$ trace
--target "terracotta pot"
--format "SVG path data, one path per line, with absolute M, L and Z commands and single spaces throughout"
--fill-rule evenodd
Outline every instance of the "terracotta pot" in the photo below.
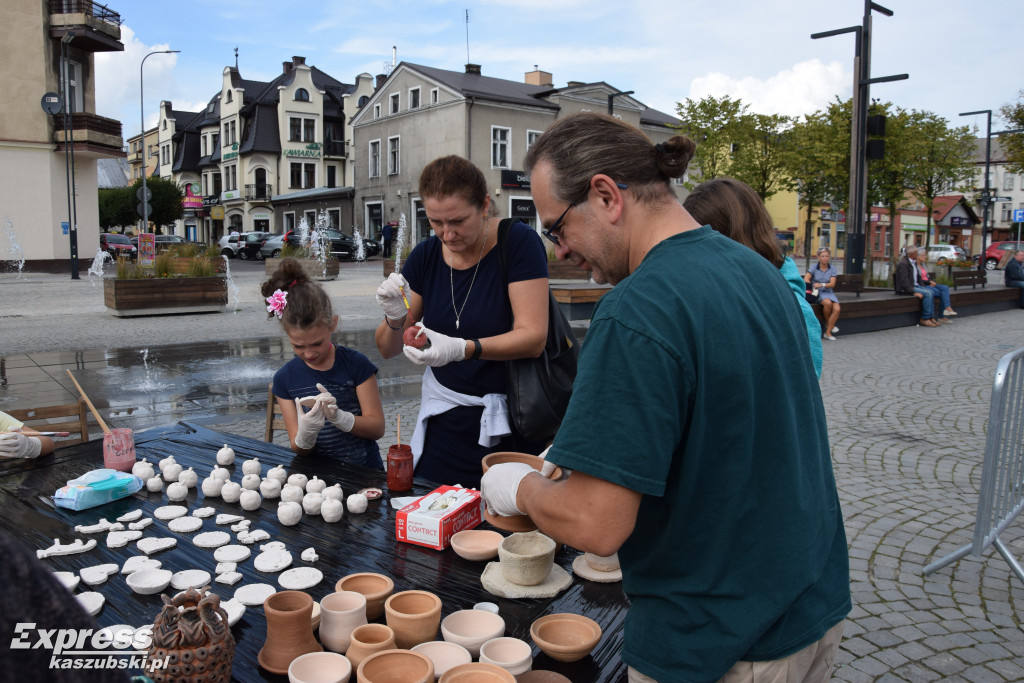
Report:
M 344 654 L 349 648 L 352 630 L 367 623 L 366 614 L 366 598 L 360 593 L 349 591 L 339 591 L 326 596 L 320 601 L 321 609 L 321 620 L 319 628 L 320 641 L 326 649 Z
M 387 623 L 395 633 L 396 642 L 399 648 L 407 649 L 424 642 L 435 640 L 440 622 L 441 602 L 439 597 L 427 591 L 411 590 L 394 594 L 385 601 L 385 611 Z
M 363 624 L 352 631 L 350 646 L 345 655 L 356 669 L 362 661 L 370 655 L 385 650 L 396 649 L 394 632 L 390 627 L 380 624 Z
M 517 533 L 504 539 L 499 546 L 500 564 L 504 578 L 514 584 L 526 586 L 537 585 L 543 582 L 551 572 L 556 546 L 553 540 L 538 531 L 526 533 Z
M 570 613 L 559 613 L 545 616 L 534 621 L 530 628 L 531 638 L 543 652 L 553 659 L 563 662 L 574 662 L 586 656 L 599 643 L 602 633 L 600 625 L 587 617 Z
M 384 601 L 393 594 L 394 584 L 392 579 L 386 575 L 375 573 L 356 573 L 342 578 L 336 583 L 335 591 L 353 591 L 361 593 L 366 597 L 366 612 L 368 620 L 377 620 L 384 614 Z
M 498 546 L 503 538 L 499 533 L 493 531 L 480 529 L 467 529 L 456 533 L 451 537 L 450 544 L 453 549 L 460 557 L 472 561 L 484 561 L 492 559 L 498 555 Z
M 289 683 L 348 683 L 352 674 L 353 666 L 345 656 L 330 652 L 316 652 L 303 655 L 293 660 L 288 669 Z
M 380 651 L 370 655 L 362 661 L 357 670 L 357 678 L 360 683 L 432 683 L 434 679 L 434 670 L 432 661 L 421 653 L 398 649 Z
M 494 664 L 504 669 L 513 675 L 518 676 L 530 670 L 532 666 L 532 650 L 529 644 L 522 640 L 510 637 L 499 637 L 486 642 L 481 646 L 479 658 L 480 662 Z
M 473 657 L 466 648 L 453 642 L 443 641 L 429 641 L 415 646 L 412 651 L 421 653 L 430 658 L 434 666 L 435 678 L 438 678 L 455 666 L 473 662 Z
M 486 642 L 504 635 L 505 627 L 505 621 L 501 616 L 482 610 L 469 609 L 454 612 L 446 617 L 441 624 L 441 630 L 444 640 L 450 642 L 458 644 L 466 648 L 475 659 L 479 656 L 481 645 Z
M 487 663 L 470 663 L 457 666 L 449 670 L 439 679 L 439 683 L 516 683 L 516 679 L 512 674 L 498 666 Z
M 258 662 L 264 669 L 277 674 L 287 674 L 289 665 L 298 656 L 312 652 L 319 652 L 323 649 L 313 636 L 312 622 L 313 600 L 309 594 L 299 591 L 280 591 L 268 597 L 264 602 L 264 609 L 267 625 L 267 636 L 263 647 L 258 654 Z

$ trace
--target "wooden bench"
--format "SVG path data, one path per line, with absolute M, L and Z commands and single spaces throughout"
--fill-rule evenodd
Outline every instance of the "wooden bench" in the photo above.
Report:
M 858 298 L 864 289 L 863 280 L 863 275 L 859 274 L 840 274 L 836 276 L 836 284 L 832 291 L 839 292 L 854 292 Z
M 592 283 L 566 283 L 568 284 L 551 285 L 550 289 L 557 302 L 569 321 L 590 319 L 594 306 L 604 294 L 611 290 L 611 285 L 600 285 Z
M 979 284 L 984 288 L 987 282 L 987 275 L 984 271 L 970 270 L 968 271 L 955 271 L 952 273 L 953 287 L 954 291 L 960 286 L 965 286 L 970 285 L 973 290 Z

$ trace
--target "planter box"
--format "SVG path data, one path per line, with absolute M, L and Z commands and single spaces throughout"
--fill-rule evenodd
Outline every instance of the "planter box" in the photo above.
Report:
M 203 312 L 221 312 L 225 309 L 228 299 L 226 279 L 222 277 L 196 278 L 184 278 L 104 279 L 104 304 L 115 316 L 124 317 L 147 315 L 180 314 Z
M 327 260 L 325 264 L 318 260 L 312 259 L 296 259 L 299 261 L 307 275 L 312 279 L 318 281 L 324 281 L 336 279 L 339 273 L 339 261 L 333 257 Z M 279 258 L 267 258 L 265 261 L 265 274 L 269 276 L 273 274 L 280 264 L 283 259 Z
M 549 261 L 547 265 L 549 274 L 549 279 L 554 280 L 580 280 L 589 281 L 591 278 L 591 272 L 582 268 L 577 267 L 568 261 Z
M 191 257 L 173 257 L 174 267 L 174 272 L 183 275 L 187 275 L 191 263 L 194 259 Z M 226 269 L 226 263 L 222 257 L 209 258 L 209 260 L 216 273 L 221 274 L 225 273 Z

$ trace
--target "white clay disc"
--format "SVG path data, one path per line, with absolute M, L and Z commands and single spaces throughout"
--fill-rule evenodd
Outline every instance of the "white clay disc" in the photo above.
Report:
M 280 571 L 290 566 L 293 560 L 291 553 L 288 551 L 273 550 L 260 553 L 254 560 L 254 566 L 258 571 L 271 573 Z
M 187 516 L 171 520 L 168 524 L 168 528 L 172 531 L 179 533 L 192 533 L 203 527 L 203 520 L 192 516 Z
M 187 508 L 183 506 L 173 505 L 157 507 L 153 513 L 156 518 L 165 521 L 167 521 L 181 517 L 187 514 Z
M 313 587 L 320 583 L 323 578 L 323 574 L 320 570 L 310 567 L 296 567 L 285 571 L 279 575 L 278 581 L 282 588 L 289 590 L 304 590 Z
M 185 590 L 189 588 L 200 588 L 210 583 L 211 575 L 206 571 L 193 569 L 180 571 L 172 575 L 171 582 L 171 586 L 178 590 Z
M 243 545 L 225 545 L 216 549 L 214 553 L 214 559 L 219 562 L 241 562 L 247 560 L 251 554 L 251 550 L 247 547 Z
M 193 511 L 192 516 L 199 518 L 206 518 L 214 515 L 216 511 L 211 507 L 202 507 Z
M 263 552 L 280 550 L 286 550 L 287 546 L 283 542 L 277 541 L 271 541 L 262 545 L 258 548 Z
M 274 585 L 263 583 L 257 584 L 245 584 L 235 591 L 234 599 L 243 604 L 249 606 L 262 605 L 266 598 L 277 592 Z
M 226 545 L 231 542 L 231 536 L 227 532 L 219 531 L 214 531 L 210 532 L 206 532 L 196 535 L 193 539 L 193 543 L 197 546 L 203 548 L 217 548 L 221 546 Z

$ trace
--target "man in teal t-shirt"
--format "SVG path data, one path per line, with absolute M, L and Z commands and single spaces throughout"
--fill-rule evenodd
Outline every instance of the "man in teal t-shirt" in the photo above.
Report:
M 846 540 L 832 469 L 820 391 L 809 356 L 804 325 L 788 287 L 770 263 L 751 250 L 697 224 L 670 193 L 669 178 L 683 174 L 694 144 L 679 136 L 655 148 L 636 129 L 606 116 L 584 114 L 560 120 L 532 146 L 527 161 L 535 204 L 559 255 L 590 268 L 596 281 L 617 284 L 597 306 L 581 353 L 573 398 L 547 458 L 573 472 L 567 479 L 554 483 L 513 464 L 489 468 L 481 486 L 488 506 L 499 514 L 529 514 L 541 531 L 574 547 L 601 555 L 619 553 L 624 589 L 630 600 L 622 653 L 632 681 L 714 681 L 725 675 L 747 681 L 754 668 L 782 668 L 802 680 L 827 681 L 850 602 Z M 714 285 L 722 269 L 746 275 L 725 288 Z

